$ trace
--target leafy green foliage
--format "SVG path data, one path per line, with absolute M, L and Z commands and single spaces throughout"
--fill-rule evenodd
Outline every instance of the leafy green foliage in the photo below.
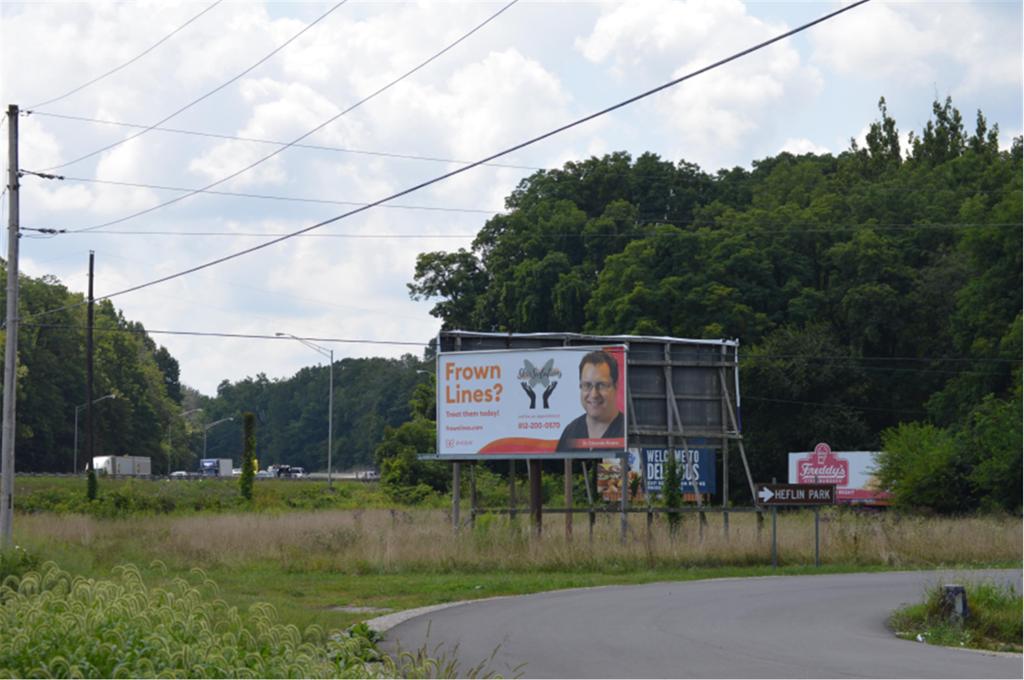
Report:
M 240 494 L 242 498 L 248 501 L 252 500 L 255 471 L 255 454 L 256 448 L 255 425 L 255 414 L 248 412 L 243 415 L 243 454 L 241 462 L 241 473 L 239 481 Z
M 669 454 L 666 460 L 662 485 L 662 494 L 665 507 L 671 510 L 682 507 L 681 474 L 679 462 L 675 455 Z M 667 516 L 671 534 L 675 535 L 678 530 L 682 517 L 677 513 L 669 512 Z
M 742 366 L 744 435 L 754 478 L 786 477 L 786 452 L 808 450 L 821 440 L 845 450 L 877 450 L 882 432 L 913 420 L 946 430 L 955 444 L 914 455 L 904 469 L 917 476 L 899 482 L 905 491 L 930 480 L 953 485 L 917 505 L 948 513 L 981 507 L 1009 509 L 1019 494 L 1020 408 L 1011 423 L 1021 355 L 1023 139 L 1017 137 L 1008 151 L 999 149 L 998 130 L 978 111 L 972 135 L 951 100 L 936 101 L 924 130 L 901 145 L 901 132 L 881 98 L 878 119 L 870 124 L 863 148 L 855 142 L 840 155 L 781 154 L 712 175 L 685 161 L 672 164 L 650 153 L 635 159 L 622 151 L 532 174 L 506 200 L 508 212 L 489 219 L 467 251 L 421 253 L 409 291 L 413 299 L 430 299 L 444 327 L 509 332 L 558 331 L 741 339 L 745 347 Z M 732 469 L 732 498 L 746 497 L 744 473 Z
M 97 499 L 98 491 L 98 485 L 97 476 L 95 471 L 91 464 L 90 464 L 87 476 L 87 483 L 86 498 L 90 501 L 94 501 Z
M 278 623 L 275 609 L 267 603 L 255 603 L 243 614 L 217 597 L 217 586 L 196 568 L 196 586 L 178 577 L 166 588 L 148 588 L 138 569 L 129 564 L 116 569 L 112 579 L 87 579 L 73 576 L 48 561 L 39 571 L 6 578 L 0 588 L 0 622 L 7 633 L 0 640 L 0 676 L 16 677 L 392 677 L 435 665 L 437 661 L 423 655 L 396 663 L 376 648 L 376 637 L 365 626 L 344 632 L 327 632 L 314 625 L 301 632 L 297 627 Z

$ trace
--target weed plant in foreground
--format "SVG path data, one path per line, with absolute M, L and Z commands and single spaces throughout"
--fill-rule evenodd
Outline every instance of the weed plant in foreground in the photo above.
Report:
M 43 514 L 18 517 L 17 527 L 22 544 L 43 557 L 65 563 L 64 553 L 75 553 L 107 567 L 127 561 L 143 564 L 158 558 L 177 568 L 231 568 L 269 566 L 291 573 L 344 573 L 349 574 L 422 572 L 449 573 L 593 571 L 619 573 L 662 568 L 742 567 L 768 564 L 770 553 L 770 528 L 758 531 L 753 513 L 732 513 L 727 535 L 719 517 L 710 513 L 708 525 L 702 531 L 695 516 L 688 516 L 674 537 L 660 516 L 648 532 L 643 515 L 632 515 L 625 543 L 620 541 L 618 516 L 599 515 L 591 540 L 585 515 L 578 515 L 572 540 L 564 538 L 561 517 L 548 517 L 542 539 L 533 540 L 526 517 L 514 521 L 495 515 L 478 517 L 476 525 L 454 533 L 444 511 L 402 510 L 331 511 L 278 514 L 249 513 L 174 517 L 139 517 L 117 520 Z M 1022 521 L 1018 517 L 924 518 L 836 511 L 824 515 L 821 525 L 821 558 L 824 565 L 908 568 L 1019 563 L 1022 556 Z M 779 514 L 779 564 L 786 565 L 814 564 L 813 514 L 801 512 Z
M 104 578 L 116 564 L 137 563 L 149 581 L 162 584 L 199 566 L 220 584 L 224 600 L 242 610 L 256 602 L 271 602 L 283 621 L 300 627 L 341 628 L 373 617 L 354 608 L 397 610 L 461 600 L 571 588 L 705 578 L 868 570 L 1021 565 L 1021 519 L 1017 517 L 921 518 L 841 512 L 823 513 L 821 532 L 822 569 L 814 569 L 812 513 L 779 513 L 779 573 L 770 570 L 770 524 L 759 534 L 752 513 L 732 513 L 727 537 L 719 517 L 709 513 L 709 523 L 702 532 L 695 516 L 686 515 L 676 536 L 671 536 L 663 517 L 656 518 L 649 534 L 644 515 L 632 515 L 625 543 L 620 542 L 619 516 L 599 515 L 591 541 L 585 515 L 577 515 L 572 540 L 564 538 L 562 516 L 546 517 L 543 537 L 533 540 L 527 519 L 485 514 L 456 534 L 443 510 L 371 510 L 135 517 L 117 520 L 45 513 L 17 516 L 15 541 L 43 560 L 53 560 L 74 574 Z M 145 567 L 155 559 L 167 565 L 168 577 Z
M 1022 623 L 1024 616 L 1024 598 L 1011 586 L 988 583 L 975 583 L 965 585 L 970 615 L 961 623 L 951 622 L 941 604 L 943 592 L 942 585 L 936 584 L 927 590 L 924 602 L 897 610 L 890 618 L 890 625 L 899 637 L 939 645 L 1021 653 L 1024 634 Z
M 49 561 L 38 570 L 5 578 L 0 592 L 0 677 L 257 677 L 268 678 L 293 677 L 318 678 L 355 677 L 453 677 L 459 673 L 457 661 L 431 657 L 424 652 L 399 654 L 397 662 L 376 647 L 377 635 L 364 625 L 328 633 L 313 625 L 301 633 L 297 627 L 279 623 L 274 608 L 267 603 L 254 604 L 244 615 L 218 597 L 216 585 L 197 568 L 192 575 L 196 585 L 178 577 L 169 588 L 149 588 L 134 565 L 118 567 L 112 578 L 96 579 L 75 578 Z

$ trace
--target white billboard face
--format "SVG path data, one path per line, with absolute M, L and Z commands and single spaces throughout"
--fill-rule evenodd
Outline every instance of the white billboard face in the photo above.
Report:
M 789 471 L 789 483 L 798 484 L 810 484 L 819 483 L 836 485 L 836 498 L 838 503 L 854 503 L 884 505 L 891 503 L 891 494 L 879 489 L 877 480 L 875 476 L 877 452 L 855 451 L 832 451 L 825 447 L 818 451 L 793 453 L 788 453 Z
M 626 363 L 624 346 L 604 347 L 561 347 L 530 350 L 443 353 L 437 357 L 437 451 L 440 456 L 478 455 L 584 455 L 590 452 L 606 453 L 626 450 Z

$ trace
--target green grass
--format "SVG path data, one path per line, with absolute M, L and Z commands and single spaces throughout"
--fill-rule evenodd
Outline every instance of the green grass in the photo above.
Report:
M 84 477 L 30 476 L 20 475 L 16 477 L 14 492 L 18 511 L 29 513 L 83 514 L 95 517 L 122 518 L 133 516 L 173 515 L 256 511 L 265 512 L 336 509 L 383 508 L 394 505 L 375 483 L 338 480 L 330 490 L 324 482 L 309 480 L 255 479 L 253 501 L 247 501 L 241 497 L 238 478 L 182 479 L 143 479 L 99 477 L 99 497 L 91 503 L 86 497 L 86 481 Z M 435 507 L 444 505 L 445 500 L 431 497 L 429 505 Z
M 942 586 L 937 584 L 928 589 L 924 602 L 908 606 L 894 612 L 890 619 L 890 625 L 899 637 L 938 645 L 998 651 L 1021 652 L 1024 635 L 1022 624 L 1024 617 L 1024 599 L 1014 588 L 990 583 L 965 584 L 969 611 L 969 616 L 962 622 L 951 622 L 941 604 Z

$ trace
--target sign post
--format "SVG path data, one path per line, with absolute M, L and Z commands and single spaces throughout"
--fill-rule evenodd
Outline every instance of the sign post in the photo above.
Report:
M 778 484 L 774 482 L 770 484 L 758 484 L 756 490 L 756 498 L 761 505 L 770 507 L 772 512 L 772 542 L 771 555 L 773 568 L 777 567 L 777 508 L 781 506 L 794 507 L 813 507 L 814 512 L 815 550 L 815 566 L 820 567 L 820 517 L 819 508 L 823 505 L 832 505 L 836 503 L 836 484 Z

